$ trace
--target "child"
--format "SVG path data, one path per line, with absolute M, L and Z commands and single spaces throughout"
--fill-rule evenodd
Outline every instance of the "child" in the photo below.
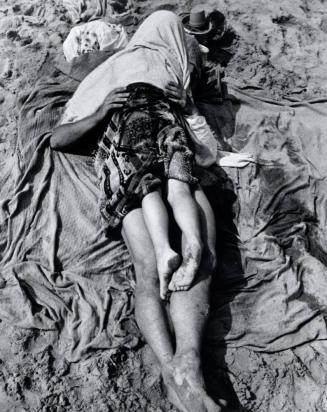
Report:
M 198 208 L 193 197 L 191 187 L 187 183 L 179 181 L 175 179 L 168 179 L 168 201 L 171 207 L 176 221 L 182 232 L 183 240 L 183 248 L 182 252 L 183 258 L 181 263 L 179 255 L 171 249 L 168 234 L 168 220 L 167 211 L 162 199 L 160 191 L 155 191 L 150 193 L 143 198 L 142 207 L 144 217 L 146 225 L 153 243 L 157 261 L 157 266 L 160 283 L 160 295 L 162 299 L 167 299 L 169 291 L 181 291 L 188 290 L 192 284 L 200 264 L 202 251 L 201 231 L 198 213 Z
M 115 216 L 118 221 L 141 201 L 144 220 L 154 247 L 160 284 L 160 295 L 162 299 L 167 299 L 169 291 L 182 291 L 190 288 L 200 265 L 202 252 L 201 232 L 198 207 L 193 197 L 192 191 L 197 185 L 197 179 L 191 174 L 194 156 L 189 147 L 189 138 L 172 105 L 181 103 L 185 107 L 186 95 L 182 88 L 171 82 L 166 86 L 166 93 L 146 83 L 134 83 L 125 88 L 129 95 L 119 111 L 114 113 L 105 133 L 106 138 L 99 143 L 99 150 L 95 163 L 98 176 L 103 169 L 103 159 L 107 162 L 103 189 L 100 191 L 107 192 L 100 210 L 111 227 L 116 227 Z M 177 224 L 182 231 L 182 259 L 170 246 L 168 231 L 169 220 L 166 208 L 162 199 L 161 190 L 163 184 L 167 186 L 167 198 Z

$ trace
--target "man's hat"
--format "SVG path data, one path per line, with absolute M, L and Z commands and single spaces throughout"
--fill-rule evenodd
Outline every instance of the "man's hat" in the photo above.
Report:
M 211 32 L 212 28 L 212 24 L 206 16 L 205 11 L 202 9 L 195 7 L 191 9 L 190 13 L 183 13 L 181 16 L 181 20 L 184 26 L 186 32 L 193 35 L 205 35 Z

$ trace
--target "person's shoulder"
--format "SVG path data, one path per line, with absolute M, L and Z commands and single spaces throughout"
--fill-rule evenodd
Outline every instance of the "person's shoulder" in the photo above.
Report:
M 198 69 L 201 67 L 202 63 L 202 54 L 200 46 L 198 41 L 192 36 L 186 33 L 185 40 L 186 38 L 186 46 L 187 48 L 189 61 L 191 65 L 196 67 Z
M 198 40 L 193 36 L 187 33 L 185 33 L 185 38 L 187 46 L 188 47 L 194 47 L 200 50 L 200 48 Z

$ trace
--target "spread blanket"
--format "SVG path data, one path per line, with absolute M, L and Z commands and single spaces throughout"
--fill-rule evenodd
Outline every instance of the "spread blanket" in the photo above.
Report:
M 18 138 L 15 153 L 5 160 L 4 177 L 6 184 L 1 187 L 1 268 L 0 317 L 7 322 L 26 328 L 39 328 L 45 330 L 58 330 L 60 334 L 57 351 L 72 361 L 79 359 L 86 351 L 102 348 L 116 348 L 122 345 L 132 346 L 137 343 L 138 332 L 132 315 L 133 305 L 133 272 L 129 256 L 122 241 L 107 239 L 103 231 L 97 205 L 98 191 L 91 157 L 65 154 L 53 151 L 49 148 L 49 137 L 59 117 L 62 106 L 70 98 L 78 83 L 69 76 L 52 77 L 40 81 L 29 95 L 22 97 Z M 69 70 L 70 76 L 80 77 L 83 73 Z
M 247 348 L 257 352 L 277 352 L 315 341 L 327 339 L 326 323 L 324 319 L 327 297 L 326 177 L 327 173 L 327 103 L 323 99 L 309 102 L 275 101 L 268 99 L 258 90 L 239 89 L 230 85 L 228 95 L 221 105 L 201 104 L 201 109 L 224 146 L 255 154 L 258 161 L 243 169 L 217 168 L 213 171 L 215 184 L 208 185 L 208 193 L 216 214 L 218 237 L 217 246 L 219 265 L 212 287 L 212 310 L 205 343 L 212 347 Z M 35 88 L 21 99 L 18 140 L 13 154 L 1 160 L 0 249 L 0 318 L 22 328 L 39 328 L 45 330 L 57 330 L 59 334 L 57 351 L 72 362 L 91 350 L 137 345 L 139 335 L 133 316 L 133 296 L 134 280 L 131 260 L 121 239 L 106 238 L 101 225 L 98 203 L 99 194 L 91 157 L 55 152 L 49 148 L 49 138 L 66 102 L 76 88 L 81 76 L 65 70 L 39 81 Z

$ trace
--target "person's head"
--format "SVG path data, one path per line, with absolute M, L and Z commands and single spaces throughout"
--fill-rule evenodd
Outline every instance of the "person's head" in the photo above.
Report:
M 198 42 L 203 45 L 206 45 L 209 41 L 213 39 L 217 40 L 223 36 L 225 32 L 226 26 L 226 22 L 225 17 L 222 13 L 217 10 L 214 10 L 208 13 L 200 6 L 196 6 L 191 9 L 190 13 L 182 13 L 181 18 L 185 32 L 195 37 Z
M 193 7 L 190 12 L 183 15 L 181 17 L 185 32 L 190 35 L 194 36 L 199 43 L 204 44 L 206 43 L 209 36 L 212 30 L 212 24 L 207 17 L 203 8 Z

